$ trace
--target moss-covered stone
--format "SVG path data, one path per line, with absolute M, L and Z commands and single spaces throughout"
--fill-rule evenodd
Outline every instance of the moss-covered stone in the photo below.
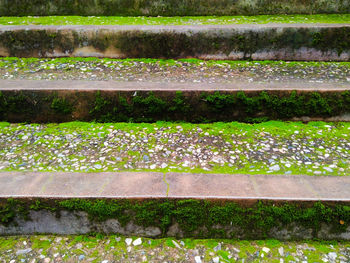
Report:
M 281 27 L 277 26 L 269 27 L 253 27 L 241 28 L 236 26 L 220 28 L 182 29 L 177 30 L 169 28 L 160 29 L 155 28 L 147 30 L 111 28 L 66 29 L 56 29 L 48 28 L 25 30 L 27 29 L 4 30 L 0 31 L 0 55 L 7 56 L 38 57 L 92 56 L 126 58 L 183 58 L 194 57 L 198 58 L 229 59 L 235 60 L 239 59 L 308 60 L 331 60 L 348 61 L 350 57 L 350 26 L 312 27 L 303 27 L 295 26 Z
M 312 230 L 312 236 L 316 237 L 322 226 L 326 225 L 330 227 L 332 233 L 341 233 L 346 232 L 350 221 L 350 209 L 349 205 L 316 202 L 312 204 L 306 203 L 294 203 L 282 202 L 276 203 L 268 202 L 246 203 L 245 205 L 230 201 L 178 200 L 146 200 L 142 201 L 130 200 L 93 200 L 89 199 L 47 200 L 43 199 L 29 200 L 7 199 L 0 202 L 0 221 L 4 226 L 17 222 L 19 216 L 26 220 L 30 220 L 29 212 L 44 210 L 55 212 L 60 215 L 59 211 L 63 210 L 67 211 L 86 212 L 90 221 L 102 222 L 111 219 L 116 219 L 123 226 L 131 222 L 142 227 L 159 227 L 163 236 L 171 235 L 169 231 L 175 223 L 179 229 L 175 234 L 180 234 L 185 237 L 195 236 L 199 237 L 236 238 L 242 236 L 246 238 L 267 238 L 274 231 L 286 228 L 292 224 Z M 236 232 L 231 230 L 236 228 Z M 229 228 L 231 231 L 226 232 Z
M 171 91 L 140 91 L 136 93 L 129 91 L 68 91 L 9 91 L 3 90 L 0 94 L 0 120 L 12 122 L 59 122 L 75 120 L 105 122 L 144 122 L 167 121 L 205 122 L 228 121 L 259 122 L 269 120 L 289 120 L 295 118 L 307 117 L 319 119 L 345 115 L 350 112 L 350 91 L 311 92 L 305 91 L 255 91 L 245 92 L 241 91 L 223 92 L 208 92 L 200 93 L 192 91 L 175 92 Z

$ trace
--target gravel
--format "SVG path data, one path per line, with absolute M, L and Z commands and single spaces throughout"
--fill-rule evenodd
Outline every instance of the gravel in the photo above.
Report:
M 152 239 L 142 238 L 142 244 L 135 246 L 127 246 L 125 237 L 107 236 L 37 236 L 0 237 L 0 262 L 96 262 L 100 263 L 121 262 L 207 262 L 215 263 L 222 262 L 330 262 L 346 263 L 350 261 L 350 242 L 323 241 L 319 242 L 315 241 L 283 242 L 276 240 L 213 240 L 202 240 L 190 239 L 178 240 L 170 238 L 164 239 Z M 25 253 L 16 253 L 24 250 L 29 252 Z M 136 237 L 135 241 L 141 239 Z
M 5 124 L 0 129 L 0 171 L 63 171 L 86 172 L 121 171 L 161 171 L 236 173 L 257 174 L 261 173 L 323 175 L 350 175 L 350 123 L 327 123 L 317 122 L 306 125 L 299 123 L 267 122 L 269 123 L 252 125 L 235 123 L 227 124 L 172 124 L 168 123 L 146 124 L 110 124 L 76 123 L 40 125 Z M 298 130 L 297 134 L 292 130 Z
M 27 58 L 19 59 L 0 58 L 0 79 L 57 80 L 103 80 L 126 81 L 142 82 L 147 81 L 157 82 L 204 83 L 230 83 L 236 81 L 263 82 L 269 82 L 274 81 L 278 82 L 295 81 L 308 81 L 315 84 L 326 82 L 350 83 L 350 63 L 334 63 L 290 62 L 233 62 L 190 60 L 144 60 L 90 59 L 25 59 Z

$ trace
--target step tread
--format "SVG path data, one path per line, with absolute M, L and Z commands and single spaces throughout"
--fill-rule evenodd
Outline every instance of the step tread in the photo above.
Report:
M 339 201 L 350 202 L 350 177 L 338 176 L 331 177 L 327 176 L 312 177 L 303 175 L 294 176 L 284 175 L 206 174 L 171 173 L 134 172 L 102 173 L 46 173 L 24 172 L 1 172 L 0 177 L 0 182 L 2 186 L 0 190 L 0 198 L 35 198 L 98 198 L 121 199 L 149 198 L 214 199 L 241 200 L 259 200 L 330 201 Z
M 173 82 L 131 81 L 98 81 L 76 80 L 0 80 L 0 90 L 94 90 L 109 90 L 116 91 L 120 90 L 127 91 L 139 91 L 141 90 L 150 91 L 230 91 L 247 90 L 251 91 L 274 90 L 293 90 L 316 91 L 341 91 L 350 90 L 350 84 L 333 82 L 329 83 L 321 83 L 297 80 L 288 82 L 277 82 L 279 81 L 263 82 L 241 81 L 239 80 L 228 83 L 198 83 L 188 82 L 183 83 Z

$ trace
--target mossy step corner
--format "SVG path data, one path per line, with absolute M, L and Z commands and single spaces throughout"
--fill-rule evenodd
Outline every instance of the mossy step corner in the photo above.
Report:
M 195 174 L 165 173 L 30 173 L 0 173 L 1 188 L 0 193 L 0 234 L 19 234 L 50 233 L 54 234 L 113 233 L 151 237 L 163 237 L 167 236 L 213 238 L 274 238 L 283 240 L 316 238 L 325 239 L 350 240 L 350 212 L 349 177 L 314 177 L 306 176 Z
M 37 57 L 65 57 L 69 56 L 82 57 L 142 58 L 186 58 L 244 60 L 289 60 L 332 61 L 350 61 L 350 24 L 264 24 L 262 25 L 220 25 L 188 26 L 0 26 L 0 56 Z
M 234 15 L 281 14 L 288 14 L 343 13 L 350 13 L 350 2 L 346 0 L 341 1 L 333 0 L 324 1 L 320 0 L 296 0 L 292 1 L 284 0 L 240 0 L 236 1 L 220 0 L 191 0 L 193 1 L 184 0 L 180 1 L 176 0 L 141 0 L 137 1 L 123 0 L 75 0 L 77 1 L 63 0 L 58 1 L 52 0 L 38 0 L 34 2 L 26 0 L 18 0 L 14 1 L 8 0 L 0 0 L 0 16 L 53 15 L 80 15 L 84 16 L 89 15 L 105 15 L 138 16 L 142 15 L 149 16 L 187 16 L 192 15 L 196 16 L 201 15 Z
M 117 122 L 144 122 L 167 121 L 206 122 L 229 121 L 260 122 L 270 120 L 297 120 L 310 121 L 314 120 L 339 121 L 349 121 L 350 105 L 350 93 L 348 84 L 317 84 L 318 88 L 310 88 L 308 83 L 304 89 L 302 83 L 292 84 L 281 83 L 245 84 L 251 88 L 243 89 L 244 83 L 232 85 L 223 84 L 222 89 L 218 83 L 214 85 L 138 82 L 88 81 L 12 81 L 2 80 L 0 91 L 0 120 L 11 122 L 30 122 L 34 123 L 78 121 Z M 293 90 L 296 86 L 303 88 Z

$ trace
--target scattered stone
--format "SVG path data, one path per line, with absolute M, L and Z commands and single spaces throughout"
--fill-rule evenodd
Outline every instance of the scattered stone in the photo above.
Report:
M 97 164 L 93 166 L 97 169 L 101 169 L 103 167 L 101 166 L 103 165 Z
M 337 253 L 333 252 L 329 252 L 328 255 L 329 259 L 333 261 L 336 260 L 337 256 Z
M 132 238 L 126 238 L 125 241 L 128 247 L 129 246 L 130 246 L 132 242 Z
M 270 249 L 266 247 L 263 247 L 262 249 L 263 253 L 264 251 L 267 255 L 270 251 Z
M 108 127 L 108 133 L 102 132 L 105 124 L 92 124 L 90 129 L 82 131 L 76 131 L 72 129 L 61 129 L 57 126 L 52 126 L 46 131 L 47 125 L 33 125 L 13 124 L 0 128 L 0 146 L 2 150 L 0 164 L 0 170 L 41 171 L 47 171 L 51 172 L 60 171 L 84 172 L 105 171 L 121 171 L 151 169 L 181 170 L 187 172 L 196 169 L 215 172 L 225 167 L 238 172 L 242 170 L 254 173 L 265 173 L 280 172 L 284 174 L 333 175 L 346 175 L 349 171 L 343 168 L 350 166 L 350 138 L 348 130 L 348 124 L 321 128 L 324 135 L 313 138 L 317 133 L 306 124 L 301 135 L 296 136 L 292 130 L 289 135 L 272 135 L 268 131 L 264 131 L 264 136 L 260 136 L 261 128 L 256 128 L 257 132 L 251 135 L 252 142 L 246 142 L 242 136 L 246 131 L 239 132 L 234 129 L 228 134 L 205 126 L 206 136 L 198 132 L 200 125 L 193 125 L 192 129 L 177 129 L 175 134 L 172 125 L 159 126 L 154 123 L 155 131 L 150 131 L 143 129 L 133 131 Z M 34 141 L 30 144 L 20 138 L 27 136 Z M 136 152 L 142 155 L 129 153 L 137 148 Z
M 218 244 L 218 245 L 214 247 L 214 251 L 216 252 L 222 249 L 221 247 L 221 243 Z
M 143 244 L 142 243 L 142 239 L 141 238 L 137 238 L 137 239 L 133 241 L 133 245 L 136 246 Z
M 274 171 L 279 171 L 280 170 L 280 166 L 278 165 L 273 165 L 275 166 L 271 166 L 269 169 L 269 170 Z
M 278 251 L 281 257 L 282 256 L 283 258 L 284 254 L 284 249 L 285 248 L 281 247 L 277 249 L 279 250 Z
M 24 249 L 16 251 L 16 255 L 21 255 L 26 254 L 31 252 L 33 250 L 30 248 L 26 248 L 28 249 Z
M 174 240 L 172 240 L 172 242 L 176 248 L 181 249 L 181 246 Z
M 198 263 L 202 263 L 201 257 L 199 256 L 195 256 L 195 262 Z

